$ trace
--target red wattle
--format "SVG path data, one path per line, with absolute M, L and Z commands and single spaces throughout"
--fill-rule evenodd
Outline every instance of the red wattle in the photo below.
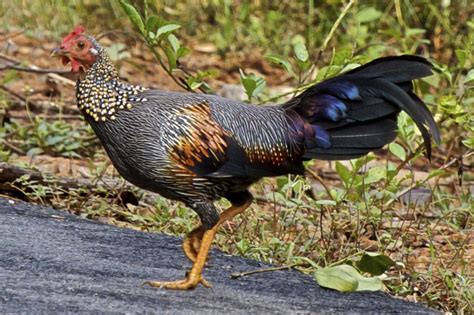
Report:
M 77 72 L 79 71 L 81 66 L 82 66 L 81 63 L 76 60 L 72 58 L 71 59 L 71 64 L 72 70 L 73 72 Z
M 70 59 L 66 56 L 64 56 L 61 58 L 62 62 L 63 65 L 67 65 L 70 61 Z

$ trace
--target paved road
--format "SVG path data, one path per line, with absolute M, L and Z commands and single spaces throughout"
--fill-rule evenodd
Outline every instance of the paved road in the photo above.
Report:
M 138 313 L 167 313 L 178 314 L 201 313 L 209 314 L 240 313 L 266 314 L 355 312 L 368 313 L 434 313 L 420 305 L 393 298 L 382 292 L 373 293 L 369 292 L 346 294 L 320 288 L 311 277 L 295 271 L 282 271 L 258 274 L 236 280 L 229 279 L 230 272 L 251 270 L 264 267 L 260 262 L 226 255 L 216 250 L 212 251 L 212 263 L 206 272 L 206 278 L 214 284 L 213 290 L 199 287 L 195 290 L 185 292 L 161 290 L 141 285 L 145 280 L 172 279 L 183 276 L 189 264 L 181 252 L 179 238 L 151 233 L 146 233 L 110 226 L 87 220 L 53 209 L 16 201 L 13 205 L 6 199 L 0 197 L 0 313 L 46 312 L 51 313 L 73 312 Z

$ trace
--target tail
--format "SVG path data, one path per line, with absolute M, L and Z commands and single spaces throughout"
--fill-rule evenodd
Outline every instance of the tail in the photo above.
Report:
M 342 75 L 317 84 L 283 105 L 286 112 L 290 128 L 290 139 L 294 134 L 294 144 L 304 146 L 303 159 L 311 159 L 340 160 L 356 158 L 382 147 L 395 139 L 397 127 L 397 115 L 403 109 L 415 122 L 422 135 L 427 156 L 431 157 L 431 136 L 439 145 L 440 141 L 439 131 L 431 113 L 421 99 L 413 93 L 413 87 L 412 80 L 431 75 L 432 65 L 425 58 L 409 55 L 380 58 Z

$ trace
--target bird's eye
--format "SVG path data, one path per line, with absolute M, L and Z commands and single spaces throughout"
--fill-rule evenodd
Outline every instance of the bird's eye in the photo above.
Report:
M 81 41 L 80 40 L 77 44 L 77 46 L 79 49 L 83 49 L 85 47 L 85 43 Z

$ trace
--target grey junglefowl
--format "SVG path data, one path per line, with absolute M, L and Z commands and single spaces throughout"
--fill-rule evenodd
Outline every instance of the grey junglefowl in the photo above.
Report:
M 202 273 L 216 231 L 222 223 L 243 212 L 253 201 L 247 188 L 264 177 L 304 173 L 303 162 L 311 159 L 330 160 L 345 160 L 360 157 L 393 141 L 397 133 L 397 115 L 404 110 L 413 120 L 422 134 L 427 155 L 431 155 L 431 138 L 440 143 L 439 132 L 430 111 L 419 97 L 414 94 L 412 81 L 432 74 L 432 65 L 424 58 L 411 55 L 380 58 L 343 74 L 315 85 L 282 105 L 256 106 L 212 95 L 170 92 L 133 85 L 120 81 L 118 73 L 104 49 L 93 37 L 86 35 L 83 27 L 79 26 L 68 35 L 52 53 L 61 57 L 64 65 L 70 63 L 73 71 L 82 73 L 76 84 L 77 104 L 87 121 L 92 127 L 118 172 L 127 180 L 137 186 L 183 203 L 198 214 L 202 224 L 186 236 L 183 242 L 184 253 L 194 264 L 184 279 L 170 282 L 150 281 L 149 285 L 173 289 L 193 289 L 199 284 L 210 287 Z M 213 203 L 222 196 L 230 201 L 231 207 L 219 214 Z

